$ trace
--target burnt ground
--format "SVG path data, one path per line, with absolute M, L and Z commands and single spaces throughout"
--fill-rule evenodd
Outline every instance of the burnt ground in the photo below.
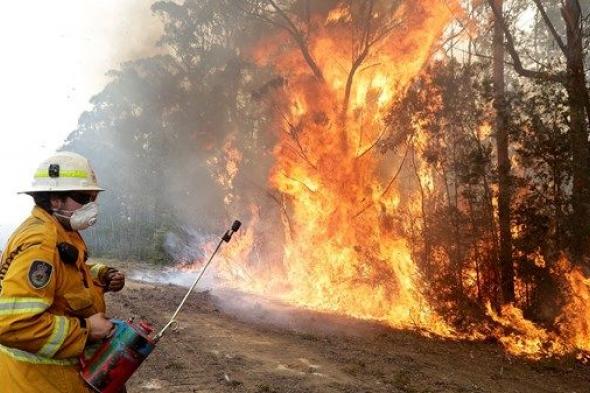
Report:
M 179 317 L 179 329 L 165 336 L 128 384 L 128 392 L 224 392 L 267 393 L 348 392 L 352 393 L 387 392 L 427 393 L 440 392 L 590 392 L 590 365 L 584 365 L 570 358 L 533 361 L 508 356 L 496 342 L 460 342 L 425 337 L 415 332 L 394 330 L 379 324 L 292 308 L 249 296 L 225 291 L 193 293 Z M 185 293 L 186 288 L 165 284 L 154 284 L 128 280 L 127 287 L 120 293 L 107 295 L 109 314 L 123 319 L 132 316 L 148 320 L 158 327 L 163 326 Z

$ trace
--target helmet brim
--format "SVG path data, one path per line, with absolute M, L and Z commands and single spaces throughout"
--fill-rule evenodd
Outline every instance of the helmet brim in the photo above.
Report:
M 57 186 L 53 187 L 34 187 L 30 189 L 26 190 L 18 191 L 17 194 L 31 194 L 45 192 L 58 192 L 81 191 L 92 191 L 101 192 L 106 190 L 100 187 L 92 186 L 82 187 Z

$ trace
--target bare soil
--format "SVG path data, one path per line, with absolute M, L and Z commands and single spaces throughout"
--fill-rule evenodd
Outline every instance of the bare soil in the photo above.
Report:
M 496 342 L 459 342 L 426 337 L 416 332 L 394 330 L 382 325 L 332 315 L 297 309 L 239 293 L 224 291 L 193 293 L 179 317 L 179 328 L 165 336 L 128 384 L 128 392 L 214 392 L 280 393 L 335 392 L 365 393 L 392 392 L 422 393 L 447 392 L 578 392 L 590 392 L 590 367 L 571 358 L 531 361 L 508 356 Z M 165 284 L 153 284 L 128 279 L 127 287 L 119 293 L 108 294 L 109 315 L 125 319 L 132 316 L 150 321 L 157 327 L 162 327 L 184 295 L 186 288 Z

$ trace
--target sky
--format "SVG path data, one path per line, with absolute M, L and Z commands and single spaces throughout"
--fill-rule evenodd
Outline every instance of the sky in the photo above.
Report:
M 0 169 L 2 173 L 2 185 L 0 189 L 0 250 L 4 247 L 7 237 L 29 213 L 33 205 L 30 196 L 15 194 L 30 184 L 38 164 L 57 150 L 71 131 L 75 130 L 79 115 L 90 108 L 89 99 L 103 88 L 109 79 L 106 74 L 109 70 L 117 69 L 122 62 L 157 53 L 156 43 L 162 31 L 162 25 L 157 16 L 152 14 L 150 7 L 155 0 L 30 0 L 25 2 L 4 2 L 0 19 L 0 47 L 3 53 L 0 69 Z

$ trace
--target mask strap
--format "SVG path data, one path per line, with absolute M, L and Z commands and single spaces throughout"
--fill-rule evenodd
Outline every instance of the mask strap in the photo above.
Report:
M 64 210 L 54 209 L 52 209 L 53 211 L 52 215 L 57 219 L 66 230 L 71 230 L 70 219 L 71 218 L 60 213 L 61 212 L 65 212 Z
M 69 219 L 70 217 L 63 214 L 64 213 L 72 213 L 73 215 L 73 211 L 70 211 L 58 209 L 52 209 L 53 215 L 60 217 Z

